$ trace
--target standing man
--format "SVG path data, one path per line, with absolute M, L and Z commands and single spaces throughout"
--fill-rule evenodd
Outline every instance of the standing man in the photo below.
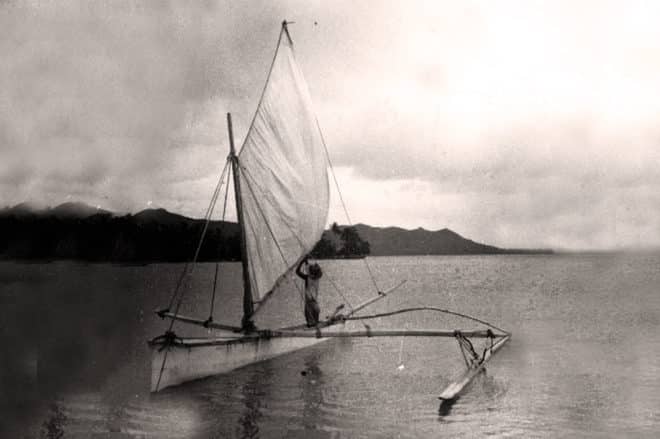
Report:
M 318 304 L 318 298 L 319 282 L 322 275 L 322 271 L 320 267 L 317 263 L 309 264 L 308 257 L 305 257 L 299 264 L 296 270 L 297 275 L 305 281 L 305 305 L 304 312 L 308 328 L 318 325 L 319 320 L 320 308 Z M 304 264 L 306 267 L 306 272 L 302 270 Z

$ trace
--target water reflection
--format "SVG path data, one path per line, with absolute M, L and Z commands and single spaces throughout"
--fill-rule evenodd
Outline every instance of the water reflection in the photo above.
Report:
M 498 380 L 494 375 L 489 375 L 485 368 L 475 379 L 472 386 L 478 389 L 479 395 L 485 401 L 493 401 L 501 398 L 506 391 L 506 389 Z
M 303 402 L 302 419 L 302 424 L 305 431 L 316 431 L 318 419 L 322 416 L 321 407 L 323 405 L 322 380 L 322 372 L 319 366 L 318 356 L 318 352 L 314 352 L 305 358 L 305 369 L 301 372 L 300 381 L 301 398 Z
M 449 415 L 454 405 L 458 400 L 461 397 L 457 397 L 449 400 L 442 400 L 439 407 L 438 412 L 439 417 L 438 420 L 442 422 L 443 420 L 444 422 L 444 417 Z
M 259 437 L 259 422 L 263 416 L 262 410 L 264 405 L 264 400 L 267 399 L 273 374 L 272 366 L 270 362 L 265 362 L 258 365 L 261 367 L 255 367 L 241 388 L 241 394 L 244 405 L 243 414 L 239 417 L 236 435 L 241 438 L 255 438 Z
M 485 406 L 494 401 L 501 400 L 502 396 L 506 391 L 505 387 L 493 376 L 489 375 L 486 369 L 483 369 L 463 391 L 462 395 L 470 400 L 475 399 L 478 404 Z M 443 422 L 448 422 L 445 418 L 451 414 L 452 408 L 461 397 L 460 395 L 455 398 L 450 400 L 442 400 L 438 410 L 438 421 Z
M 300 373 L 297 385 L 300 391 L 299 396 L 302 406 L 300 422 L 300 429 L 294 430 L 289 428 L 286 437 L 314 438 L 325 439 L 338 437 L 338 432 L 323 430 L 323 425 L 327 423 L 325 412 L 326 401 L 324 399 L 323 390 L 325 386 L 325 378 L 321 368 L 322 360 L 322 353 L 318 350 L 312 350 L 305 352 L 304 363 L 304 368 Z

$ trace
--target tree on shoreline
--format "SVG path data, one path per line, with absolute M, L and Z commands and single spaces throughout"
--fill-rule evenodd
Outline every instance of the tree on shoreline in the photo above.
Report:
M 311 253 L 312 257 L 323 259 L 364 257 L 370 253 L 370 245 L 360 237 L 355 227 L 349 226 L 340 227 L 336 222 L 331 225 L 330 230 L 325 232 Z

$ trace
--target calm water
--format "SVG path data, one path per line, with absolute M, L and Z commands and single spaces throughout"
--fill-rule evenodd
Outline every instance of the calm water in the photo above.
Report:
M 427 304 L 474 314 L 514 332 L 513 340 L 494 357 L 488 369 L 453 406 L 440 406 L 437 396 L 446 384 L 463 370 L 458 345 L 451 339 L 372 339 L 334 340 L 266 362 L 149 395 L 149 357 L 145 340 L 162 332 L 165 324 L 152 314 L 153 309 L 167 302 L 181 265 L 125 266 L 63 262 L 44 264 L 0 263 L 1 348 L 0 433 L 8 437 L 85 437 L 94 432 L 99 437 L 289 437 L 311 438 L 368 437 L 658 437 L 660 426 L 660 254 L 585 255 L 369 258 L 382 289 L 408 278 L 408 283 L 396 294 L 376 304 L 374 311 Z M 356 304 L 374 293 L 362 261 L 324 261 L 323 312 L 344 301 L 328 280 L 335 282 L 349 302 Z M 220 293 L 214 310 L 214 320 L 235 323 L 239 320 L 240 300 L 231 293 L 240 289 L 240 265 L 226 264 L 220 266 Z M 189 286 L 183 311 L 207 317 L 215 264 L 201 264 Z M 471 324 L 431 313 L 370 322 L 373 328 L 473 328 Z M 260 324 L 301 321 L 301 301 L 295 289 L 277 298 L 262 315 Z M 177 325 L 175 331 L 186 335 L 186 326 Z

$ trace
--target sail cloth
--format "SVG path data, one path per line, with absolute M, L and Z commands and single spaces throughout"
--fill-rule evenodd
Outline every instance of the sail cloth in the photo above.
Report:
M 239 154 L 239 173 L 244 226 L 253 301 L 263 300 L 277 284 L 319 240 L 327 222 L 329 202 L 329 188 L 325 147 L 311 103 L 311 98 L 302 73 L 295 60 L 293 45 L 284 24 L 276 53 L 264 91 L 253 121 Z

